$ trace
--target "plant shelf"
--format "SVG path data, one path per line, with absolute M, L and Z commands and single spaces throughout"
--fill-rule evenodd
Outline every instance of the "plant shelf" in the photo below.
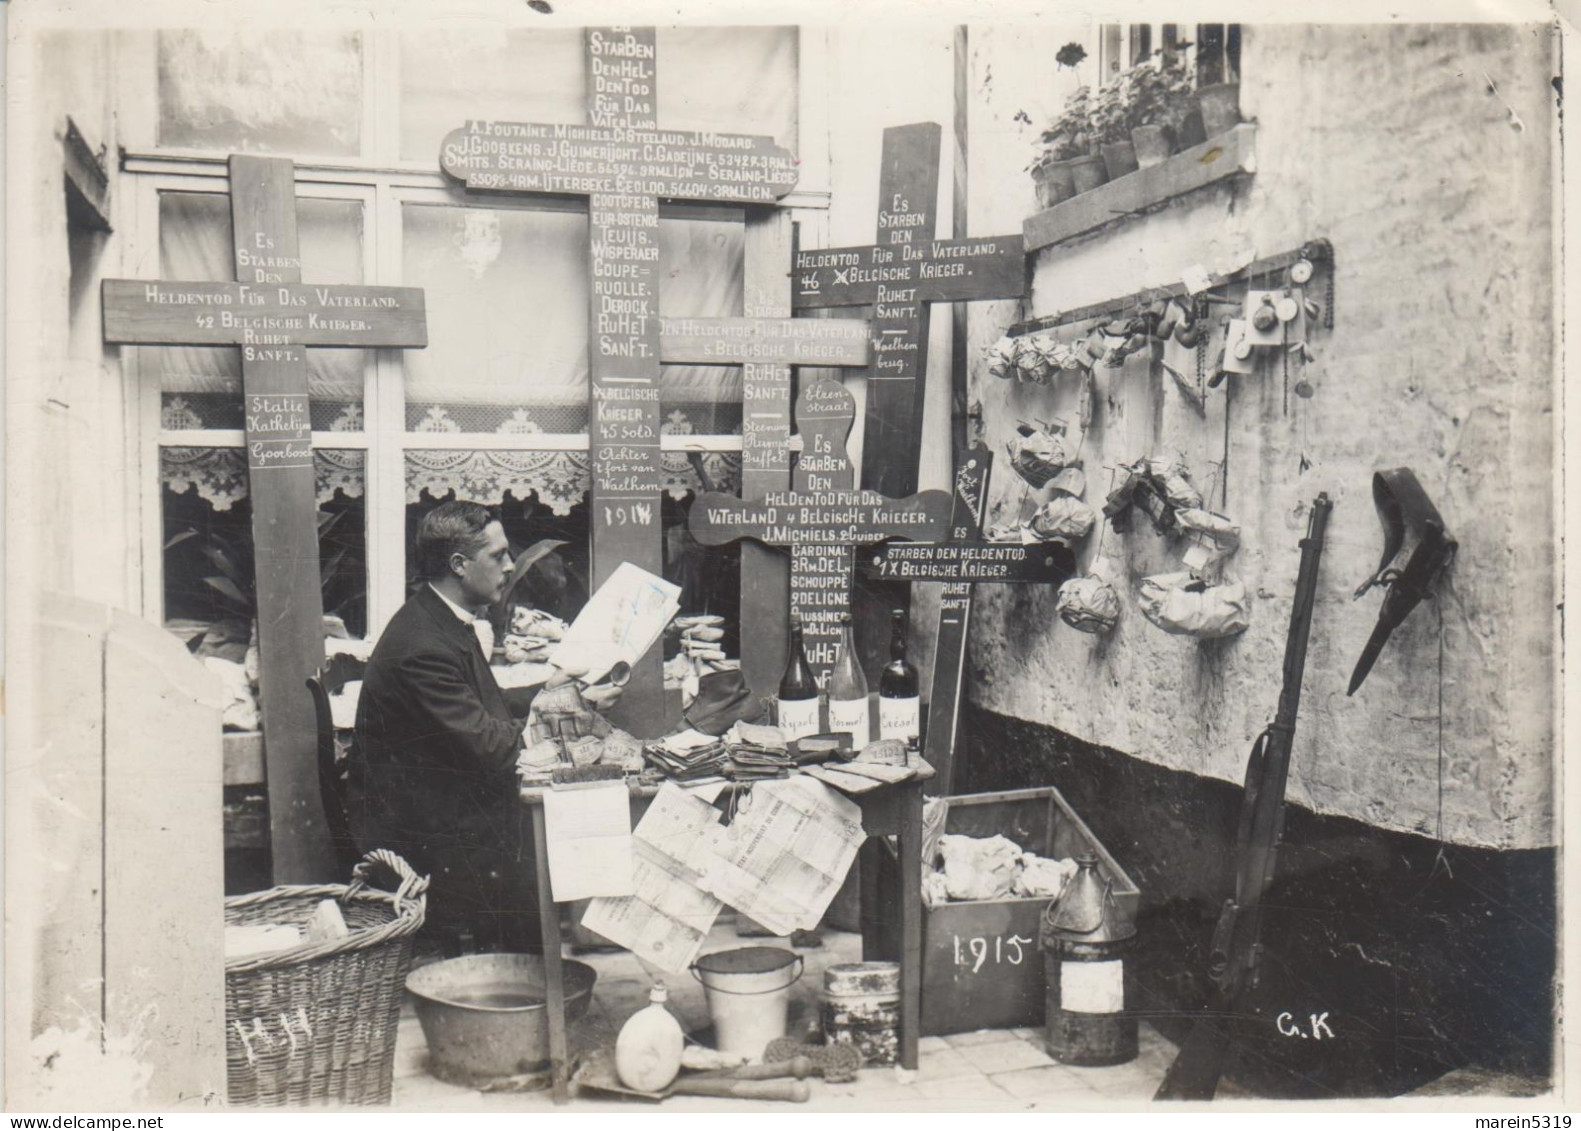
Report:
M 1026 219 L 1023 224 L 1025 247 L 1028 252 L 1055 245 L 1095 230 L 1130 215 L 1140 213 L 1173 198 L 1236 175 L 1255 173 L 1255 124 L 1243 123 L 1194 147 L 1181 152 L 1156 165 L 1139 170 L 1074 197 Z

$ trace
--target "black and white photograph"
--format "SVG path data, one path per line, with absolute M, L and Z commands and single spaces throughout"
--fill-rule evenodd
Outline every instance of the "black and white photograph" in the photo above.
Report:
M 202 1116 L 305 1112 L 646 1115 L 1293 1112 L 1487 1114 L 1509 1127 L 1569 1128 L 1564 834 L 1581 793 L 1563 777 L 1568 283 L 1564 65 L 1576 47 L 1563 4 L 1231 5 L 693 0 L 344 0 L 333 2 L 10 0 L 4 20 L 4 1109 L 10 1113 Z

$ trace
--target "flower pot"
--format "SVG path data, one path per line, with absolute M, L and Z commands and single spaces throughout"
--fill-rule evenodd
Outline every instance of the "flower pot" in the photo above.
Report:
M 1039 166 L 1032 171 L 1039 210 L 1045 210 L 1076 195 L 1073 174 L 1074 160 L 1065 160 Z
M 1206 136 L 1211 138 L 1228 131 L 1239 123 L 1239 83 L 1223 83 L 1200 88 L 1197 95 Z
M 1138 170 L 1137 154 L 1130 140 L 1102 144 L 1101 149 L 1108 179 L 1112 181 Z
M 1174 153 L 1174 140 L 1171 129 L 1165 125 L 1143 125 L 1135 128 L 1130 132 L 1138 166 L 1144 168 L 1161 163 Z
M 1109 179 L 1102 158 L 1098 156 L 1088 156 L 1075 159 L 1071 162 L 1073 185 L 1077 194 L 1084 193 L 1102 185 Z
M 1177 132 L 1177 148 L 1182 151 L 1205 142 L 1206 134 L 1200 109 L 1194 106 L 1183 117 Z

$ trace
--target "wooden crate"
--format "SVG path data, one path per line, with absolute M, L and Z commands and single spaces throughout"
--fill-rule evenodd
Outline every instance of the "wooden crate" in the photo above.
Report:
M 1042 1026 L 1044 1018 L 1044 960 L 1038 946 L 1041 917 L 1048 899 L 1009 899 L 957 902 L 923 909 L 922 1034 L 935 1035 L 990 1029 Z M 1134 922 L 1140 898 L 1139 890 L 1056 789 L 1041 788 L 950 797 L 945 833 L 978 837 L 1004 835 L 1028 851 L 1055 858 L 1076 857 L 1087 846 L 1098 856 L 1100 873 L 1112 883 L 1118 914 Z M 899 915 L 888 907 L 880 909 L 882 949 L 890 955 L 897 951 Z M 892 875 L 899 862 L 887 853 L 883 862 Z

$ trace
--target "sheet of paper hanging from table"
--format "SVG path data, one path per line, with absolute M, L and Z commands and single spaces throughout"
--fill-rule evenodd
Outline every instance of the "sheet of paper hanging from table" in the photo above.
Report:
M 552 887 L 556 900 L 568 901 L 599 897 L 627 897 L 637 891 L 629 797 L 624 781 L 613 781 L 607 784 L 567 790 L 550 790 L 544 794 L 544 816 Z
M 717 856 L 703 880 L 703 886 L 726 903 L 782 936 L 799 929 L 814 929 L 842 883 L 865 837 L 858 804 L 805 775 L 755 784 L 715 848 Z
M 711 845 L 720 832 L 721 814 L 705 800 L 671 783 L 662 785 L 633 833 L 633 867 L 634 895 L 622 898 L 594 898 L 583 915 L 582 926 L 625 948 L 665 973 L 680 974 L 692 963 L 723 905 L 699 886 L 700 875 L 713 861 Z

